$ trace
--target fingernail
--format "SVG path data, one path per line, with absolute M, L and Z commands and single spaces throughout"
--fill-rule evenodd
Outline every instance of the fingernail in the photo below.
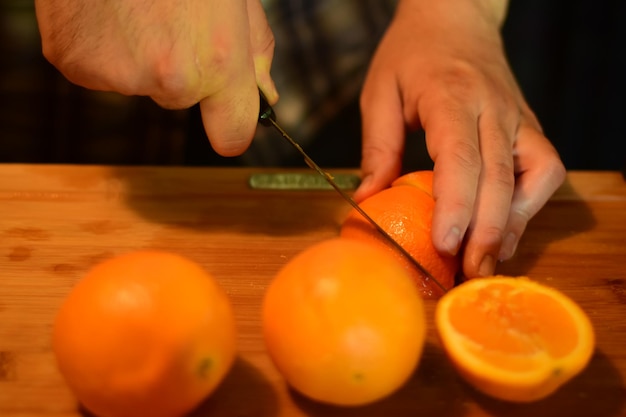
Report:
M 270 81 L 269 85 L 271 93 L 270 92 L 271 98 L 271 102 L 275 104 L 278 100 L 279 98 L 279 94 L 274 82 L 271 78 Z
M 443 240 L 442 245 L 443 243 L 443 249 L 450 254 L 454 256 L 456 255 L 460 246 L 461 242 L 461 236 L 460 229 L 455 226 L 450 229 Z
M 515 252 L 518 242 L 517 235 L 511 232 L 505 236 L 502 244 L 499 255 L 499 260 L 502 261 L 507 260 L 512 257 Z
M 478 272 L 481 277 L 492 275 L 495 269 L 495 261 L 493 256 L 488 254 L 483 258 L 479 266 Z

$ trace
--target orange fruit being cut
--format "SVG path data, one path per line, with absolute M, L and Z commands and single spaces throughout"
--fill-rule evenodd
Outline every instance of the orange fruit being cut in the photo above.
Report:
M 53 346 L 59 369 L 69 386 L 83 406 L 99 417 L 179 417 L 193 409 L 218 386 L 232 365 L 235 356 L 236 332 L 233 312 L 227 296 L 210 274 L 194 262 L 175 254 L 158 251 L 137 251 L 107 260 L 95 266 L 76 285 L 61 305 L 54 323 Z
M 417 171 L 402 176 L 393 182 L 391 187 L 374 194 L 360 203 L 360 207 L 390 235 L 442 285 L 447 290 L 455 285 L 455 277 L 460 265 L 458 257 L 451 257 L 439 254 L 433 244 L 431 235 L 433 211 L 435 204 L 432 194 L 432 171 Z M 357 211 L 353 209 L 342 224 L 340 235 L 365 241 L 375 245 L 384 247 L 400 261 L 410 273 L 425 298 L 438 298 L 445 292 L 416 267 Z
M 275 365 L 291 387 L 313 400 L 336 405 L 351 406 L 367 404 L 388 396 L 405 383 L 417 366 L 423 347 L 426 325 L 422 299 L 406 270 L 385 250 L 356 240 L 333 238 L 314 245 L 301 252 L 281 269 L 266 291 L 262 310 L 263 332 L 268 352 Z
M 588 363 L 594 351 L 594 332 L 590 321 L 582 309 L 572 300 L 558 290 L 538 283 L 524 277 L 517 278 L 497 276 L 471 280 L 457 286 L 441 298 L 437 304 L 435 322 L 443 347 L 460 374 L 472 385 L 484 393 L 503 400 L 519 402 L 529 402 L 541 399 L 549 395 L 580 372 Z

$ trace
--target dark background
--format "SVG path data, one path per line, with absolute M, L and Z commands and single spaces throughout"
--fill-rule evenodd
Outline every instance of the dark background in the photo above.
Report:
M 42 57 L 32 0 L 0 0 L 0 162 L 137 164 L 142 165 L 237 165 L 243 163 L 241 158 L 222 158 L 213 153 L 202 130 L 197 107 L 184 111 L 165 111 L 148 99 L 87 91 L 68 82 Z M 548 137 L 553 141 L 568 169 L 622 169 L 626 163 L 626 47 L 626 0 L 511 0 L 508 18 L 502 31 L 511 65 L 531 106 L 537 114 Z M 308 150 L 321 166 L 357 167 L 360 159 L 360 123 L 356 100 L 331 123 L 320 131 Z M 419 132 L 408 140 L 407 157 L 416 168 L 429 163 Z M 303 166 L 302 159 L 285 158 L 283 166 Z

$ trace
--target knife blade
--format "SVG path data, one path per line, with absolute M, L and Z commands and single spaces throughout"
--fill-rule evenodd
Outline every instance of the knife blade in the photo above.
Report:
M 261 90 L 259 88 L 260 102 L 260 107 L 258 120 L 261 125 L 268 127 L 272 127 L 279 132 L 281 136 L 291 144 L 304 159 L 305 163 L 325 179 L 332 188 L 362 216 L 395 248 L 405 257 L 424 275 L 441 289 L 445 293 L 448 289 L 443 286 L 434 276 L 385 230 L 358 205 L 354 199 L 338 186 L 331 175 L 320 167 L 304 150 L 297 142 L 288 135 L 276 121 L 276 114 Z

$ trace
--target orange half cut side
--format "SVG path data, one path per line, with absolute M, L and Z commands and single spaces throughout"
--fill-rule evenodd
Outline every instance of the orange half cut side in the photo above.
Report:
M 522 402 L 536 401 L 549 395 L 584 369 L 593 354 L 595 339 L 591 322 L 583 310 L 571 299 L 556 289 L 537 283 L 525 277 L 512 277 L 496 276 L 468 281 L 454 288 L 440 299 L 437 306 L 435 321 L 442 344 L 453 364 L 464 378 L 472 385 L 484 393 L 503 400 Z

